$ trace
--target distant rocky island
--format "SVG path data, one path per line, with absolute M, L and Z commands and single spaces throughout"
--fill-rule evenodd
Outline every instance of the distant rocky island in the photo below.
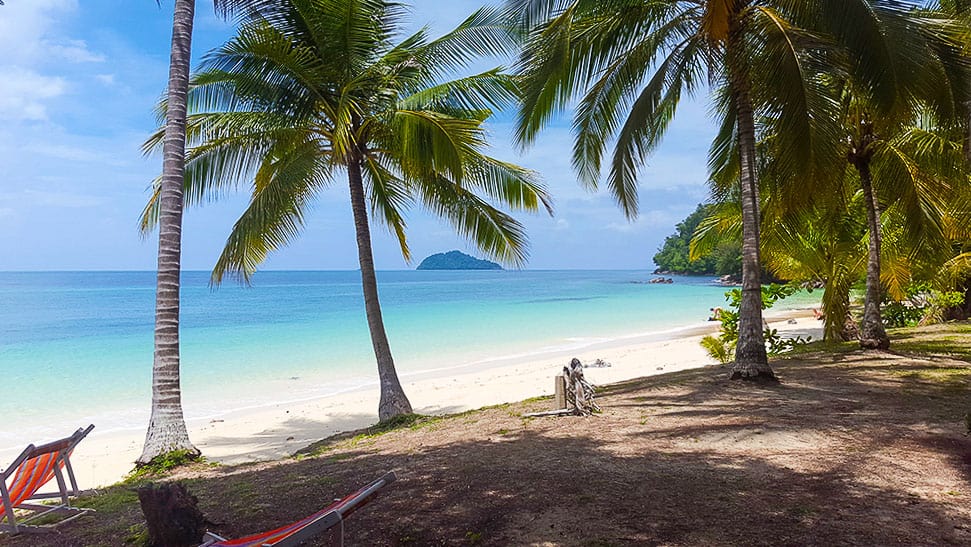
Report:
M 456 250 L 435 254 L 427 257 L 418 265 L 417 270 L 500 270 L 504 269 L 498 264 L 487 260 L 482 260 L 468 255 Z

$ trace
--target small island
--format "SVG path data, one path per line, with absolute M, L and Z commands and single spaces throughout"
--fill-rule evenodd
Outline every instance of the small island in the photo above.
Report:
M 427 257 L 418 265 L 417 270 L 502 270 L 503 268 L 497 263 L 486 260 L 481 260 L 456 250 L 435 254 Z

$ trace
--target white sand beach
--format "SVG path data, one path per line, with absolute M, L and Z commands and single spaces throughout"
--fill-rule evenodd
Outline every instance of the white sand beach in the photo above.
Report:
M 553 378 L 573 356 L 589 364 L 599 358 L 609 363 L 611 367 L 586 369 L 586 376 L 595 384 L 604 384 L 714 364 L 697 342 L 705 332 L 715 331 L 716 324 L 712 323 L 668 334 L 652 334 L 597 343 L 578 350 L 564 350 L 483 364 L 469 365 L 404 376 L 402 382 L 416 412 L 424 414 L 451 413 L 553 393 Z M 190 438 L 210 461 L 228 464 L 283 458 L 316 441 L 342 431 L 358 429 L 375 423 L 379 393 L 373 388 L 302 402 L 285 404 L 224 415 L 218 419 L 189 421 Z M 142 446 L 144 431 L 100 432 L 97 428 L 77 449 L 72 459 L 80 488 L 87 488 L 108 485 L 121 480 L 132 468 Z M 770 318 L 770 325 L 782 332 L 822 339 L 821 322 L 812 319 L 808 310 L 775 313 Z M 0 462 L 10 462 L 19 451 L 0 451 Z

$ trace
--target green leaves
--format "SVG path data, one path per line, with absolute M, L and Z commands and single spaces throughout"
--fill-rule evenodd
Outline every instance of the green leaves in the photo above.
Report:
M 496 207 L 503 205 L 519 210 L 552 210 L 551 199 L 533 172 L 488 156 L 483 123 L 497 110 L 518 100 L 516 80 L 498 69 L 455 78 L 473 59 L 509 53 L 519 32 L 508 10 L 480 9 L 443 37 L 429 41 L 424 30 L 393 44 L 392 37 L 399 32 L 404 5 L 384 0 L 290 0 L 252 3 L 252 9 L 235 11 L 240 20 L 237 36 L 205 57 L 201 71 L 192 78 L 185 185 L 187 205 L 218 197 L 245 185 L 251 186 L 251 202 L 235 224 L 212 275 L 215 284 L 231 273 L 246 282 L 266 256 L 300 236 L 308 209 L 318 191 L 350 168 L 361 169 L 372 215 L 398 238 L 403 256 L 410 258 L 406 234 L 406 210 L 417 203 L 446 219 L 485 252 L 509 264 L 522 265 L 527 255 L 523 226 Z M 153 197 L 143 215 L 143 228 L 153 227 L 156 205 Z M 158 148 L 161 132 L 145 143 L 146 153 Z

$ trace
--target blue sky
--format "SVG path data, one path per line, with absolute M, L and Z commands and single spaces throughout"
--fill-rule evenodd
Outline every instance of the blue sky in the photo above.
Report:
M 136 220 L 148 196 L 149 184 L 161 169 L 161 157 L 143 158 L 138 148 L 155 126 L 153 107 L 164 89 L 167 75 L 172 1 L 134 0 L 8 0 L 0 8 L 0 172 L 0 270 L 154 270 L 157 237 L 141 238 Z M 705 168 L 707 148 L 715 131 L 707 116 L 706 96 L 685 101 L 664 143 L 649 161 L 640 178 L 641 216 L 629 223 L 605 192 L 591 193 L 579 187 L 570 165 L 571 135 L 567 116 L 542 133 L 536 145 L 521 155 L 511 143 L 509 115 L 502 115 L 491 126 L 494 154 L 538 171 L 555 198 L 556 216 L 517 214 L 527 227 L 530 240 L 530 269 L 652 269 L 651 256 L 676 223 L 707 197 Z M 295 244 L 272 255 L 265 269 L 356 269 L 357 262 L 352 219 L 344 185 L 336 185 L 317 200 L 303 236 Z M 235 219 L 243 209 L 247 196 L 240 194 L 186 212 L 182 261 L 185 269 L 210 269 Z M 426 255 L 455 248 L 478 254 L 445 223 L 416 209 L 408 215 L 410 243 L 416 262 Z M 477 0 L 415 1 L 409 30 L 427 23 L 437 34 L 452 27 L 482 3 Z M 198 0 L 193 48 L 195 60 L 230 36 L 233 28 L 213 15 L 211 1 Z M 378 269 L 408 269 L 393 239 L 377 225 L 372 232 Z

